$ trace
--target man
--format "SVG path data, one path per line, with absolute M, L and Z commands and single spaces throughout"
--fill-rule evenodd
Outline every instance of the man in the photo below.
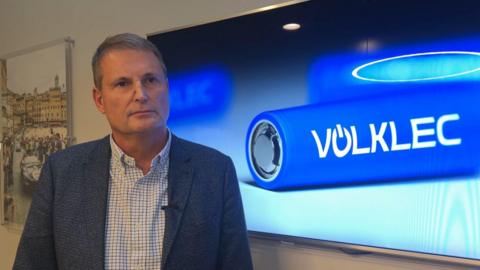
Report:
M 216 151 L 178 138 L 169 131 L 166 125 L 169 113 L 168 84 L 164 62 L 156 47 L 147 40 L 132 34 L 121 34 L 106 39 L 98 48 L 92 60 L 95 86 L 93 90 L 93 98 L 99 111 L 105 115 L 113 132 L 104 139 L 74 146 L 51 155 L 43 168 L 38 189 L 33 199 L 31 208 L 17 253 L 14 269 L 243 269 L 252 269 L 241 201 L 234 168 L 231 159 Z

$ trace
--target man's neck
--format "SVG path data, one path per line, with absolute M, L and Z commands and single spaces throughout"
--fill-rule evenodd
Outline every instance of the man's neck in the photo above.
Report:
M 115 142 L 121 149 L 125 154 L 135 159 L 136 166 L 140 168 L 143 171 L 144 175 L 150 170 L 151 162 L 156 155 L 164 148 L 167 142 L 168 138 L 168 131 L 165 127 L 157 130 L 146 133 L 136 134 L 130 134 L 126 135 L 117 133 L 112 130 L 112 135 Z

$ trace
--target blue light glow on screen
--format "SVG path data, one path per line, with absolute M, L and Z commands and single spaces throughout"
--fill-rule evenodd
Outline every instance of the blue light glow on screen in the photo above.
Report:
M 169 119 L 170 123 L 187 118 L 197 117 L 215 117 L 221 115 L 229 104 L 232 92 L 232 88 L 230 76 L 226 69 L 219 65 L 208 65 L 192 71 L 169 75 L 170 99 L 171 106 Z
M 352 71 L 352 75 L 357 78 L 363 80 L 377 82 L 410 82 L 419 81 L 438 80 L 465 76 L 480 71 L 480 53 L 476 52 L 445 51 L 443 52 L 431 52 L 402 55 L 378 60 L 359 66 Z
M 319 103 L 335 101 L 366 98 L 371 96 L 401 94 L 432 90 L 433 89 L 451 89 L 450 83 L 456 83 L 455 90 L 464 88 L 458 83 L 463 82 L 468 89 L 467 82 L 480 82 L 480 38 L 477 37 L 412 46 L 390 48 L 374 51 L 368 54 L 363 54 L 359 52 L 340 54 L 334 54 L 321 56 L 314 60 L 310 66 L 308 74 L 308 87 L 309 103 Z

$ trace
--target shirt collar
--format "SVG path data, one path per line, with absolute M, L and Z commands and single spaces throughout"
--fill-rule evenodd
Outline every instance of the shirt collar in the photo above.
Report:
M 131 157 L 124 153 L 120 147 L 116 144 L 113 138 L 112 134 L 110 134 L 110 144 L 112 151 L 112 161 L 116 164 L 114 165 L 119 165 L 126 169 L 128 167 L 135 167 L 135 158 Z M 167 129 L 167 141 L 165 145 L 161 151 L 152 159 L 151 164 L 151 170 L 155 169 L 159 165 L 164 166 L 168 160 L 171 142 L 171 133 L 169 129 Z

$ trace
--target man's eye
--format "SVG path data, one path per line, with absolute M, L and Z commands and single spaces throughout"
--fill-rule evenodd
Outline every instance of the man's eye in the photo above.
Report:
M 148 77 L 145 79 L 145 83 L 148 84 L 154 84 L 158 82 L 159 80 L 155 77 Z
M 124 81 L 119 81 L 121 82 L 117 82 L 116 85 L 118 87 L 124 87 L 128 86 L 128 82 Z

